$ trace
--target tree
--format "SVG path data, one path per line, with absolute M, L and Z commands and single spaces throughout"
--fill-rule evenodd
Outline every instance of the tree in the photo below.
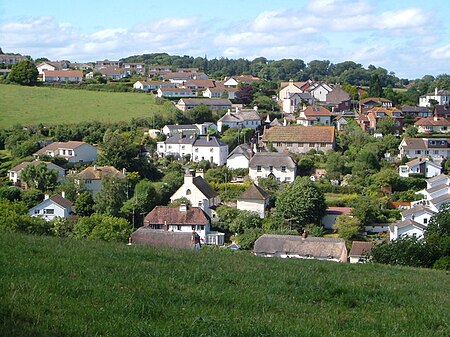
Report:
M 396 122 L 395 118 L 390 117 L 387 117 L 380 119 L 377 123 L 376 127 L 377 131 L 383 134 L 383 135 L 394 134 L 395 132 Z
M 235 101 L 240 104 L 249 105 L 253 100 L 254 89 L 252 85 L 246 84 L 244 84 L 236 91 L 235 96 Z
M 343 157 L 341 153 L 332 151 L 327 152 L 326 161 L 326 172 L 328 178 L 331 179 L 338 179 L 338 180 L 346 173 L 345 160 L 343 160 Z
M 109 130 L 106 131 L 104 136 L 103 143 L 100 147 L 98 162 L 99 165 L 107 165 L 112 166 L 118 169 L 126 168 L 128 170 L 132 163 L 137 157 L 139 153 L 139 146 L 133 143 L 131 137 L 117 132 L 112 132 Z
M 353 206 L 352 215 L 358 219 L 362 225 L 367 225 L 376 220 L 377 216 L 379 213 L 379 207 L 377 201 L 368 196 L 360 196 L 354 200 L 352 206 Z
M 336 218 L 336 222 L 334 227 L 337 232 L 339 237 L 344 239 L 346 240 L 350 240 L 356 237 L 359 233 L 361 228 L 360 223 L 358 219 L 354 217 L 350 217 L 345 215 L 341 215 Z
M 73 232 L 75 237 L 81 239 L 88 239 L 110 241 L 119 241 L 123 242 L 127 240 L 132 231 L 131 227 L 125 219 L 103 214 L 94 213 L 89 217 L 83 217 L 74 225 Z
M 279 194 L 276 201 L 276 209 L 277 213 L 287 220 L 296 222 L 301 227 L 305 225 L 313 223 L 318 224 L 323 216 L 325 215 L 326 207 L 324 195 L 310 179 L 306 177 L 297 177 L 294 182 L 290 184 L 282 191 Z
M 198 106 L 191 110 L 189 110 L 189 115 L 191 120 L 196 123 L 200 123 L 209 122 L 213 121 L 212 111 L 206 105 L 202 104 L 198 105 Z
M 99 213 L 106 214 L 114 216 L 118 216 L 121 208 L 124 202 L 127 198 L 127 184 L 125 179 L 121 179 L 116 177 L 106 175 L 102 177 L 102 188 L 100 192 L 95 195 L 94 200 L 95 201 L 94 210 Z
M 383 93 L 383 89 L 381 83 L 380 78 L 376 73 L 374 76 L 373 74 L 370 80 L 368 95 L 370 97 L 382 97 Z
M 75 208 L 77 215 L 84 216 L 90 216 L 93 212 L 94 214 L 94 201 L 91 195 L 88 191 L 83 191 L 76 199 L 75 204 Z
M 255 212 L 243 211 L 239 211 L 239 212 L 235 219 L 230 223 L 229 228 L 231 232 L 239 234 L 244 233 L 244 230 L 251 228 L 261 228 L 262 223 L 261 222 L 259 215 Z
M 36 84 L 38 76 L 38 71 L 34 63 L 27 59 L 18 62 L 12 67 L 11 71 L 8 76 L 9 80 L 18 84 L 31 86 Z
M 26 183 L 30 187 L 35 188 L 41 191 L 47 191 L 52 190 L 56 187 L 58 175 L 58 171 L 55 169 L 48 169 L 46 163 L 40 163 L 37 165 L 29 165 L 21 171 L 21 180 Z

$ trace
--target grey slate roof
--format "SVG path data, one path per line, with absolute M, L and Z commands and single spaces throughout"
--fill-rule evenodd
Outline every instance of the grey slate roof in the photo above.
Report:
M 389 227 L 393 229 L 394 224 L 396 227 L 401 228 L 409 226 L 413 226 L 419 228 L 423 230 L 426 229 L 426 226 L 415 221 L 410 219 L 407 219 L 409 220 L 399 221 L 390 226 Z
M 430 200 L 430 202 L 436 206 L 437 205 L 447 201 L 450 201 L 450 194 L 445 194 L 441 196 Z
M 327 238 L 311 237 L 303 238 L 299 236 L 283 235 L 277 235 L 263 234 L 255 243 L 254 248 L 254 252 L 260 255 L 269 254 L 276 255 L 287 254 L 322 259 L 340 259 L 343 257 L 347 258 L 347 250 L 345 244 L 345 240 L 340 238 Z
M 187 124 L 185 125 L 166 125 L 166 126 L 170 131 L 187 130 L 197 131 L 198 133 L 198 127 L 197 129 L 196 125 L 191 124 Z
M 237 200 L 265 200 L 269 198 L 270 194 L 268 193 L 260 187 L 254 184 L 253 184 L 237 198 L 239 199 Z
M 253 109 L 250 109 L 246 110 L 239 110 L 238 112 L 234 112 L 228 111 L 223 117 L 218 120 L 218 122 L 229 122 L 234 123 L 246 121 L 260 121 L 261 119 L 260 115 L 254 110 Z
M 167 138 L 164 143 L 167 144 L 194 144 L 196 138 L 193 134 L 189 135 L 183 134 L 178 134 L 179 133 L 172 135 L 173 136 Z
M 440 184 L 435 186 L 434 186 L 428 189 L 426 189 L 426 192 L 431 194 L 432 193 L 445 189 L 448 189 L 449 186 L 445 184 Z
M 214 136 L 200 135 L 202 136 L 197 136 L 197 137 L 193 145 L 196 146 L 214 147 L 218 147 L 228 145 Z
M 197 176 L 193 178 L 193 184 L 209 199 L 216 197 L 218 194 L 201 176 Z
M 428 208 L 423 205 L 417 205 L 412 208 L 406 210 L 401 213 L 402 216 L 406 218 L 420 211 L 424 211 L 432 215 L 435 213 L 435 212 Z
M 283 153 L 269 152 L 260 152 L 254 154 L 249 163 L 249 168 L 256 168 L 256 166 L 271 166 L 278 167 L 285 166 L 288 168 L 295 168 L 296 165 L 293 159 L 288 155 Z
M 423 158 L 417 158 L 410 161 L 405 164 L 406 165 L 409 167 L 412 167 L 418 165 L 422 163 L 428 163 L 428 164 L 433 166 L 437 168 L 442 168 L 441 166 L 431 161 L 422 159 Z
M 250 145 L 248 144 L 242 144 L 238 146 L 228 155 L 227 159 L 231 157 L 232 155 L 236 154 L 240 154 L 244 155 L 247 159 L 250 159 L 253 155 L 253 151 Z
M 428 183 L 432 183 L 440 180 L 446 179 L 448 176 L 444 174 L 439 174 L 441 175 L 438 175 L 428 179 L 427 180 Z

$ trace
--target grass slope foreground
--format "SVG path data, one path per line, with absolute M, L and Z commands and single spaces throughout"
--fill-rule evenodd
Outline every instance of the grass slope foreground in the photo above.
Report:
M 156 105 L 153 95 L 134 93 L 105 92 L 44 87 L 32 87 L 0 84 L 0 128 L 8 127 L 18 123 L 25 126 L 38 123 L 51 124 L 61 124 L 76 123 L 86 121 L 115 122 L 126 121 L 140 117 L 151 117 L 151 113 L 164 113 L 166 108 L 162 105 Z
M 148 247 L 2 233 L 0 240 L 0 336 L 68 336 L 342 336 L 450 336 L 450 276 L 442 271 L 373 265 L 355 265 L 305 260 L 288 260 L 261 258 L 244 253 L 205 249 L 199 252 L 182 250 L 157 250 Z

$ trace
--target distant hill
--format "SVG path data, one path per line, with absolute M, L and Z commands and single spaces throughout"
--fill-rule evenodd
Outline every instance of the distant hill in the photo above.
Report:
M 437 336 L 449 336 L 450 330 L 450 281 L 447 273 L 434 270 L 404 268 L 370 264 L 355 265 L 306 260 L 255 257 L 245 252 L 232 252 L 219 249 L 195 251 L 173 250 L 97 242 L 2 233 L 0 237 L 0 336 L 7 336 L 200 336 Z
M 84 121 L 116 122 L 129 121 L 133 118 L 144 117 L 150 117 L 154 114 L 166 114 L 170 113 L 166 105 L 157 105 L 153 96 L 148 94 L 130 93 L 103 92 L 83 90 L 42 87 L 32 87 L 0 84 L 0 129 L 19 123 L 23 125 L 38 124 L 59 124 L 76 123 Z

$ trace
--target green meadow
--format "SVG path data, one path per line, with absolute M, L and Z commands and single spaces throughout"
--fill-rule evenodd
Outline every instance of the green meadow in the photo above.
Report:
M 0 128 L 4 128 L 15 124 L 28 125 L 41 123 L 46 124 L 78 123 L 84 121 L 116 122 L 125 121 L 140 117 L 151 117 L 153 113 L 166 113 L 167 107 L 163 105 L 155 105 L 155 98 L 151 95 L 139 93 L 106 92 L 70 89 L 65 89 L 45 87 L 31 87 L 0 84 Z
M 83 336 L 337 336 L 450 336 L 450 278 L 447 272 L 432 270 L 394 267 L 374 264 L 355 265 L 307 260 L 262 258 L 243 252 L 232 252 L 219 249 L 204 249 L 198 252 L 187 250 L 156 249 L 148 247 L 15 234 L 1 234 L 0 239 L 0 336 L 68 337 Z

